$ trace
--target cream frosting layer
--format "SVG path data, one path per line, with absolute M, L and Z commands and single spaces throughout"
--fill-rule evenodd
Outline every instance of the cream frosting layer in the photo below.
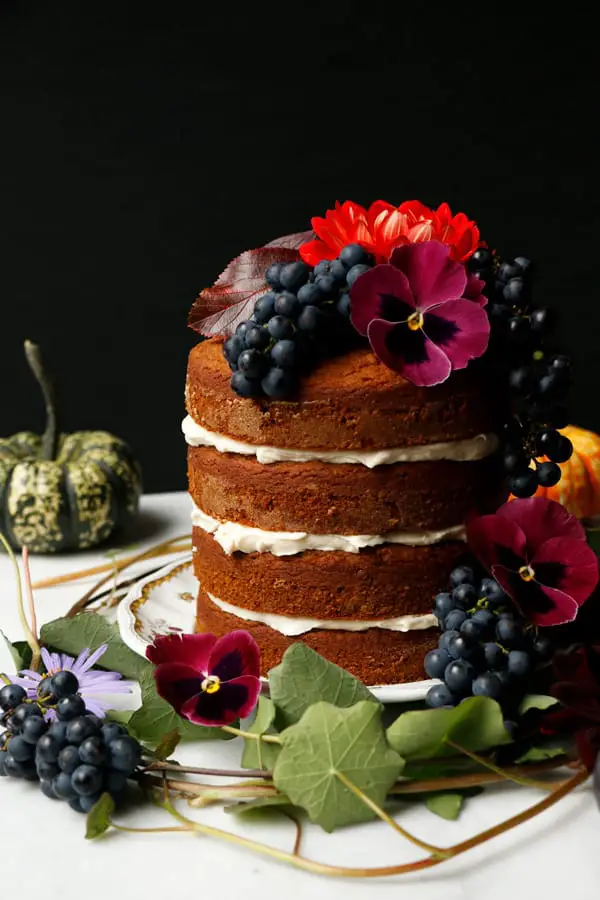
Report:
M 258 462 L 265 464 L 280 462 L 303 462 L 318 461 L 336 464 L 360 464 L 369 468 L 403 462 L 435 461 L 439 460 L 464 461 L 476 461 L 491 455 L 498 447 L 498 437 L 493 434 L 483 434 L 461 441 L 432 443 L 427 445 L 384 449 L 373 451 L 351 449 L 335 451 L 291 449 L 249 444 L 206 429 L 188 415 L 183 421 L 182 430 L 189 445 L 214 447 L 218 452 L 255 456 Z
M 363 548 L 378 546 L 385 543 L 402 544 L 410 546 L 427 546 L 447 540 L 465 540 L 465 530 L 463 524 L 438 530 L 427 530 L 410 532 L 402 531 L 395 531 L 380 535 L 366 534 L 362 535 L 314 534 L 303 532 L 286 532 L 268 531 L 228 521 L 222 522 L 213 518 L 194 505 L 191 516 L 192 524 L 211 534 L 228 555 L 238 551 L 244 553 L 267 552 L 277 556 L 289 556 L 309 550 L 328 551 L 341 551 L 357 553 Z
M 365 631 L 372 628 L 376 628 L 406 633 L 415 630 L 423 630 L 437 626 L 438 622 L 435 616 L 431 614 L 421 615 L 406 615 L 388 619 L 370 620 L 322 619 L 293 617 L 267 613 L 262 613 L 238 607 L 221 600 L 207 592 L 208 596 L 212 603 L 224 612 L 246 621 L 250 621 L 264 624 L 288 637 L 300 635 L 316 629 L 323 630 L 337 630 L 357 632 Z

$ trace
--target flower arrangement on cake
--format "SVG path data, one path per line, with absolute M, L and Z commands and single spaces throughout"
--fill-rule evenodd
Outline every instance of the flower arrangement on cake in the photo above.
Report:
M 40 781 L 42 792 L 88 814 L 87 837 L 127 828 L 114 818 L 119 799 L 135 784 L 176 821 L 177 830 L 226 840 L 308 871 L 347 877 L 375 877 L 427 869 L 483 843 L 549 808 L 593 774 L 600 797 L 600 655 L 591 627 L 600 571 L 585 527 L 598 511 L 596 437 L 568 427 L 567 399 L 572 380 L 570 359 L 554 341 L 551 311 L 533 303 L 534 266 L 525 256 L 505 261 L 482 240 L 477 224 L 445 203 L 434 210 L 419 202 L 358 204 L 348 201 L 312 220 L 312 231 L 286 236 L 236 258 L 193 305 L 189 323 L 207 339 L 190 355 L 186 394 L 195 573 L 199 581 L 196 633 L 157 635 L 142 659 L 124 645 L 116 629 L 90 608 L 108 574 L 66 616 L 37 630 L 26 553 L 23 560 L 32 623 L 19 603 L 28 645 L 13 646 L 14 671 L 2 674 L 0 774 Z M 206 825 L 181 809 L 184 802 L 197 809 L 218 801 L 238 815 L 260 807 L 318 824 L 325 830 L 379 819 L 420 849 L 416 861 L 378 868 L 333 866 L 301 856 L 298 842 L 291 853 Z M 487 785 L 507 780 L 539 789 L 544 795 L 529 810 L 452 847 L 439 847 L 409 833 L 392 813 L 398 800 L 419 798 L 436 814 L 454 819 L 466 799 Z M 241 769 L 186 768 L 172 758 L 179 740 L 242 738 Z M 379 684 L 418 680 L 431 678 L 425 701 L 386 714 L 370 688 Z M 132 678 L 141 685 L 142 705 L 125 719 L 96 700 L 100 686 L 128 692 Z M 558 485 L 564 472 L 573 482 L 564 506 Z M 214 775 L 242 780 L 226 786 L 197 780 Z M 166 551 L 163 546 L 123 562 L 118 569 Z

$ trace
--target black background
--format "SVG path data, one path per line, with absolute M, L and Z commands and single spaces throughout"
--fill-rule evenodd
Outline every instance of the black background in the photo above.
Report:
M 567 21 L 551 19 L 534 3 L 517 15 L 496 4 L 467 10 L 449 5 L 370 2 L 361 7 L 346 2 L 208 7 L 201 3 L 0 2 L 0 298 L 2 313 L 0 434 L 42 426 L 42 407 L 21 352 L 25 336 L 40 342 L 61 384 L 64 429 L 106 428 L 129 440 L 143 463 L 147 491 L 185 488 L 185 448 L 180 435 L 186 356 L 196 337 L 185 327 L 188 310 L 199 289 L 211 282 L 234 254 L 284 233 L 303 229 L 337 199 L 448 202 L 477 220 L 486 239 L 504 254 L 527 253 L 539 263 L 538 297 L 561 310 L 561 333 L 577 364 L 578 382 L 572 421 L 600 430 L 598 237 L 600 220 L 596 131 L 598 83 L 593 30 L 573 4 Z

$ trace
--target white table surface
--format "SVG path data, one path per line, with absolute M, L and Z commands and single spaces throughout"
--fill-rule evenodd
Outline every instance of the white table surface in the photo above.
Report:
M 218 900 L 234 893 L 248 900 L 273 895 L 291 900 L 411 896 L 411 900 L 522 900 L 593 900 L 600 884 L 600 815 L 587 784 L 546 813 L 477 849 L 424 873 L 377 880 L 332 879 L 301 872 L 205 837 L 176 834 L 127 835 L 114 832 L 95 842 L 84 841 L 84 819 L 66 805 L 46 799 L 35 786 L 6 778 L 0 780 L 0 881 L 3 895 L 24 888 L 30 897 L 64 900 L 167 897 L 171 900 L 196 900 L 208 897 Z M 312 826 L 305 827 L 302 853 L 322 861 L 353 866 L 396 864 L 414 859 L 419 852 L 380 822 L 327 834 Z M 470 800 L 458 823 L 445 822 L 417 805 L 406 810 L 400 817 L 405 828 L 433 843 L 451 845 L 518 812 L 541 797 L 537 792 L 521 787 L 501 787 Z M 127 540 L 142 547 L 188 531 L 190 502 L 183 492 L 145 496 L 139 530 Z M 203 821 L 290 849 L 294 839 L 294 826 L 282 817 L 272 825 L 242 822 L 216 808 L 201 812 Z M 238 767 L 240 749 L 237 742 L 210 742 L 178 748 L 177 757 L 188 764 Z M 0 628 L 14 641 L 22 638 L 14 602 L 15 592 L 9 561 L 0 553 Z M 32 557 L 31 567 L 34 580 L 104 562 L 105 548 L 98 552 L 66 557 Z M 37 591 L 36 606 L 40 624 L 63 614 L 86 588 L 80 584 Z M 173 824 L 163 812 L 146 807 L 122 816 L 124 825 Z

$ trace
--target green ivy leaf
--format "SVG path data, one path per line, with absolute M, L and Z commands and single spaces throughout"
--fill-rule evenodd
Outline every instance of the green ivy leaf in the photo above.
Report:
M 426 799 L 426 807 L 433 813 L 444 819 L 452 821 L 457 819 L 461 810 L 465 798 L 461 793 L 453 792 L 441 792 L 428 795 Z
M 244 748 L 241 763 L 242 767 L 249 769 L 261 769 L 271 770 L 273 767 L 281 749 L 279 745 L 251 739 L 244 739 Z M 272 700 L 260 694 L 253 723 L 246 730 L 251 733 L 256 734 L 275 733 L 273 726 L 276 713 L 276 707 Z
M 86 824 L 86 839 L 91 840 L 100 836 L 108 830 L 111 824 L 111 818 L 115 809 L 115 804 L 113 799 L 110 794 L 104 793 L 90 811 L 87 817 Z
M 134 710 L 108 710 L 106 714 L 106 718 L 111 721 L 117 723 L 127 726 L 134 713 Z
M 29 668 L 32 660 L 32 649 L 26 641 L 18 641 L 13 643 L 13 647 L 20 657 L 22 668 Z
M 93 651 L 103 644 L 108 644 L 108 648 L 98 663 L 101 668 L 118 672 L 126 678 L 139 680 L 144 673 L 151 669 L 151 664 L 127 647 L 120 637 L 117 626 L 109 623 L 101 616 L 96 613 L 82 613 L 74 617 L 57 619 L 43 626 L 40 637 L 43 644 L 69 654 L 76 656 L 87 646 Z
M 273 810 L 281 810 L 282 807 L 292 807 L 290 799 L 286 796 L 282 794 L 269 797 L 260 797 L 250 801 L 231 804 L 224 807 L 223 811 L 229 814 L 238 815 L 247 815 L 251 813 L 255 814 Z
M 343 669 L 326 660 L 305 644 L 295 643 L 287 649 L 280 664 L 269 672 L 270 695 L 278 710 L 278 720 L 284 728 L 299 721 L 308 708 L 319 701 L 325 701 L 339 708 L 348 708 L 360 701 L 378 702 L 363 684 Z
M 179 730 L 175 729 L 164 735 L 156 747 L 154 753 L 156 759 L 160 761 L 164 761 L 169 759 L 181 741 Z
M 162 739 L 174 731 L 178 732 L 182 740 L 227 739 L 231 737 L 219 728 L 206 727 L 195 725 L 184 719 L 177 714 L 170 704 L 159 696 L 156 690 L 153 671 L 143 673 L 140 682 L 142 697 L 142 706 L 129 719 L 128 726 L 130 733 L 140 741 L 152 745 L 159 745 Z
M 381 707 L 377 703 L 362 701 L 350 708 L 340 709 L 326 702 L 318 702 L 309 708 L 298 723 L 289 727 L 281 734 L 282 748 L 275 765 L 273 777 L 276 787 L 290 798 L 293 804 L 304 809 L 312 820 L 329 832 L 340 826 L 374 819 L 376 814 L 337 777 L 342 774 L 375 803 L 382 805 L 390 788 L 402 770 L 405 761 L 395 752 L 388 747 L 381 722 Z
M 531 709 L 535 709 L 544 710 L 558 703 L 557 699 L 551 696 L 536 694 L 528 694 L 523 699 L 518 709 L 518 713 L 519 717 L 522 716 Z
M 14 675 L 18 671 L 24 667 L 23 659 L 19 651 L 15 645 L 11 643 L 4 633 L 0 630 L 0 661 L 3 659 L 12 659 L 12 666 L 9 670 L 3 671 L 3 674 L 7 675 Z
M 504 726 L 501 708 L 496 701 L 483 697 L 472 697 L 466 699 L 453 709 L 436 709 L 407 712 L 401 715 L 387 730 L 387 741 L 405 760 L 424 759 L 451 754 L 457 752 L 446 743 L 451 740 L 470 750 L 478 751 L 512 742 L 511 738 Z
M 538 762 L 558 757 L 565 753 L 565 748 L 558 746 L 541 746 L 539 747 L 531 747 L 520 757 L 515 761 L 518 764 L 534 762 Z

